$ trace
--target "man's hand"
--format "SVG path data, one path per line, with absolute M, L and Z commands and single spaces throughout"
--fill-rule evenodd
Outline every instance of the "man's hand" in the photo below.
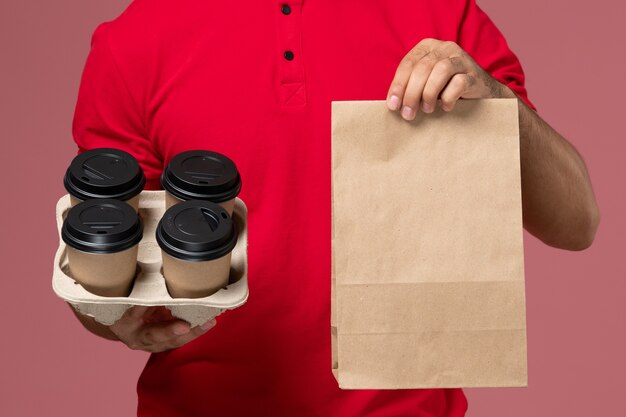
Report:
M 103 325 L 91 317 L 79 313 L 68 303 L 69 307 L 86 329 L 98 336 L 111 340 L 119 340 L 134 350 L 141 350 L 149 352 L 160 352 L 179 347 L 195 339 L 216 325 L 215 319 L 210 320 L 202 325 L 192 328 L 184 321 L 174 318 L 166 307 L 156 307 L 134 306 L 128 309 L 120 319 L 110 326 Z
M 522 101 L 518 100 L 520 132 L 520 151 L 523 216 L 524 228 L 550 246 L 571 250 L 581 250 L 591 246 L 599 223 L 599 212 L 585 164 L 582 158 L 571 144 L 544 121 Z M 427 113 L 434 111 L 439 97 L 444 111 L 451 111 L 459 99 L 498 98 L 517 98 L 512 90 L 499 82 L 477 64 L 466 52 L 453 42 L 446 42 L 433 39 L 424 39 L 407 54 L 400 63 L 387 95 L 387 106 L 391 111 L 401 110 L 402 117 L 407 120 L 414 119 L 418 108 Z
M 117 337 L 121 341 L 133 350 L 141 350 L 149 352 L 161 352 L 179 347 L 195 339 L 205 333 L 216 324 L 215 318 L 202 325 L 190 328 L 188 323 L 174 318 L 168 309 L 161 307 L 133 306 L 126 311 L 124 315 L 109 328 Z
M 398 67 L 387 96 L 387 105 L 390 110 L 401 110 L 402 117 L 407 120 L 414 120 L 418 108 L 427 114 L 435 110 L 437 99 L 441 99 L 443 111 L 451 111 L 460 98 L 472 99 L 487 98 L 515 97 L 512 91 L 492 77 L 475 62 L 463 49 L 453 42 L 430 39 L 425 39 L 420 42 L 403 58 Z

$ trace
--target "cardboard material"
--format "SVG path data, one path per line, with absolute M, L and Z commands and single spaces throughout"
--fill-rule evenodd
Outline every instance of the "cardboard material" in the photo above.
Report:
M 165 191 L 142 191 L 139 196 L 139 213 L 144 224 L 143 238 L 139 245 L 137 257 L 137 273 L 131 293 L 128 297 L 103 297 L 90 293 L 69 276 L 68 269 L 67 247 L 60 237 L 63 219 L 70 207 L 70 196 L 66 195 L 59 199 L 56 209 L 56 218 L 60 244 L 55 256 L 52 283 L 53 289 L 60 298 L 71 303 L 81 313 L 94 317 L 98 322 L 109 325 L 121 317 L 125 311 L 133 305 L 164 306 L 171 310 L 172 315 L 188 322 L 193 326 L 201 324 L 228 309 L 234 309 L 244 304 L 248 296 L 247 273 L 247 209 L 242 200 L 236 199 L 233 217 L 238 229 L 238 241 L 232 253 L 228 285 L 210 296 L 201 298 L 172 298 L 168 293 L 162 273 L 161 251 L 155 239 L 155 228 L 165 209 Z
M 192 298 L 196 298 L 205 297 L 214 293 L 228 284 L 230 262 L 231 260 L 231 253 L 214 260 L 202 262 L 191 262 L 175 258 L 162 251 L 163 273 L 165 279 L 168 292 L 172 297 L 177 298 L 185 297 Z
M 333 348 L 332 369 L 340 387 L 346 389 L 372 389 L 527 386 L 525 303 L 518 118 L 517 100 L 513 99 L 461 100 L 452 112 L 419 113 L 413 122 L 406 122 L 395 112 L 387 111 L 384 101 L 360 102 L 334 102 L 332 107 L 333 263 L 331 329 Z
M 66 245 L 66 251 L 68 259 L 68 266 L 69 276 L 74 279 L 89 292 L 105 297 L 128 296 L 132 287 L 133 281 L 137 271 L 137 262 L 138 244 L 128 249 L 120 252 L 108 254 L 98 254 L 83 252 Z
M 172 206 L 179 203 L 185 201 L 180 199 L 166 191 L 165 192 L 165 201 L 166 209 L 168 209 Z M 218 203 L 223 208 L 232 216 L 234 209 L 235 203 L 235 199 L 231 199 L 226 201 Z
M 178 198 L 166 191 L 165 192 L 165 206 L 166 210 L 175 205 L 176 204 L 182 203 L 184 200 Z

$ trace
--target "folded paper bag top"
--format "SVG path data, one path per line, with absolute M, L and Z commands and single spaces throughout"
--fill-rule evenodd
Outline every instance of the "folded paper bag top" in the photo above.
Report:
M 452 112 L 420 113 L 414 121 L 408 123 L 395 112 L 387 111 L 384 101 L 334 102 L 332 106 L 332 285 L 331 336 L 333 352 L 332 370 L 341 388 L 370 389 L 525 386 L 527 382 L 525 308 L 517 99 L 461 100 Z M 364 206 L 376 216 L 365 223 L 360 215 Z

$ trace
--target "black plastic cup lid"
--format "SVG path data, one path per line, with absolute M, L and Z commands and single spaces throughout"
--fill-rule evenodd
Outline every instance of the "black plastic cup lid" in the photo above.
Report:
M 182 200 L 205 200 L 219 203 L 229 200 L 237 196 L 241 189 L 241 179 L 236 166 L 232 160 L 222 154 L 204 150 L 194 150 L 177 154 L 165 168 L 161 177 L 161 184 L 163 188 L 176 197 Z
M 114 199 L 92 199 L 80 203 L 70 209 L 62 227 L 62 239 L 67 245 L 81 251 L 92 253 L 106 254 L 119 252 L 130 248 L 141 241 L 143 234 L 143 226 L 135 210 L 125 202 Z
M 96 148 L 82 153 L 75 157 L 67 170 L 64 180 L 65 189 L 72 195 L 81 200 L 111 198 L 122 200 L 127 200 L 137 195 L 143 190 L 146 181 L 144 173 L 136 159 L 128 153 L 121 150 L 109 148 Z
M 207 201 L 191 200 L 172 206 L 167 210 L 157 226 L 156 233 L 156 240 L 162 250 L 173 257 L 187 261 L 210 261 L 221 257 L 232 251 L 237 241 L 237 233 L 234 222 L 226 210 L 217 204 Z

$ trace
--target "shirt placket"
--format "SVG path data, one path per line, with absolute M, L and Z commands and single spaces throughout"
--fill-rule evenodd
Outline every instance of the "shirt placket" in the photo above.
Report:
M 301 18 L 302 4 L 303 0 L 278 1 L 276 8 L 278 39 L 278 50 L 276 59 L 280 60 L 279 67 L 279 96 L 281 107 L 301 107 L 306 106 L 307 100 L 304 64 L 304 56 L 302 48 L 302 35 Z

